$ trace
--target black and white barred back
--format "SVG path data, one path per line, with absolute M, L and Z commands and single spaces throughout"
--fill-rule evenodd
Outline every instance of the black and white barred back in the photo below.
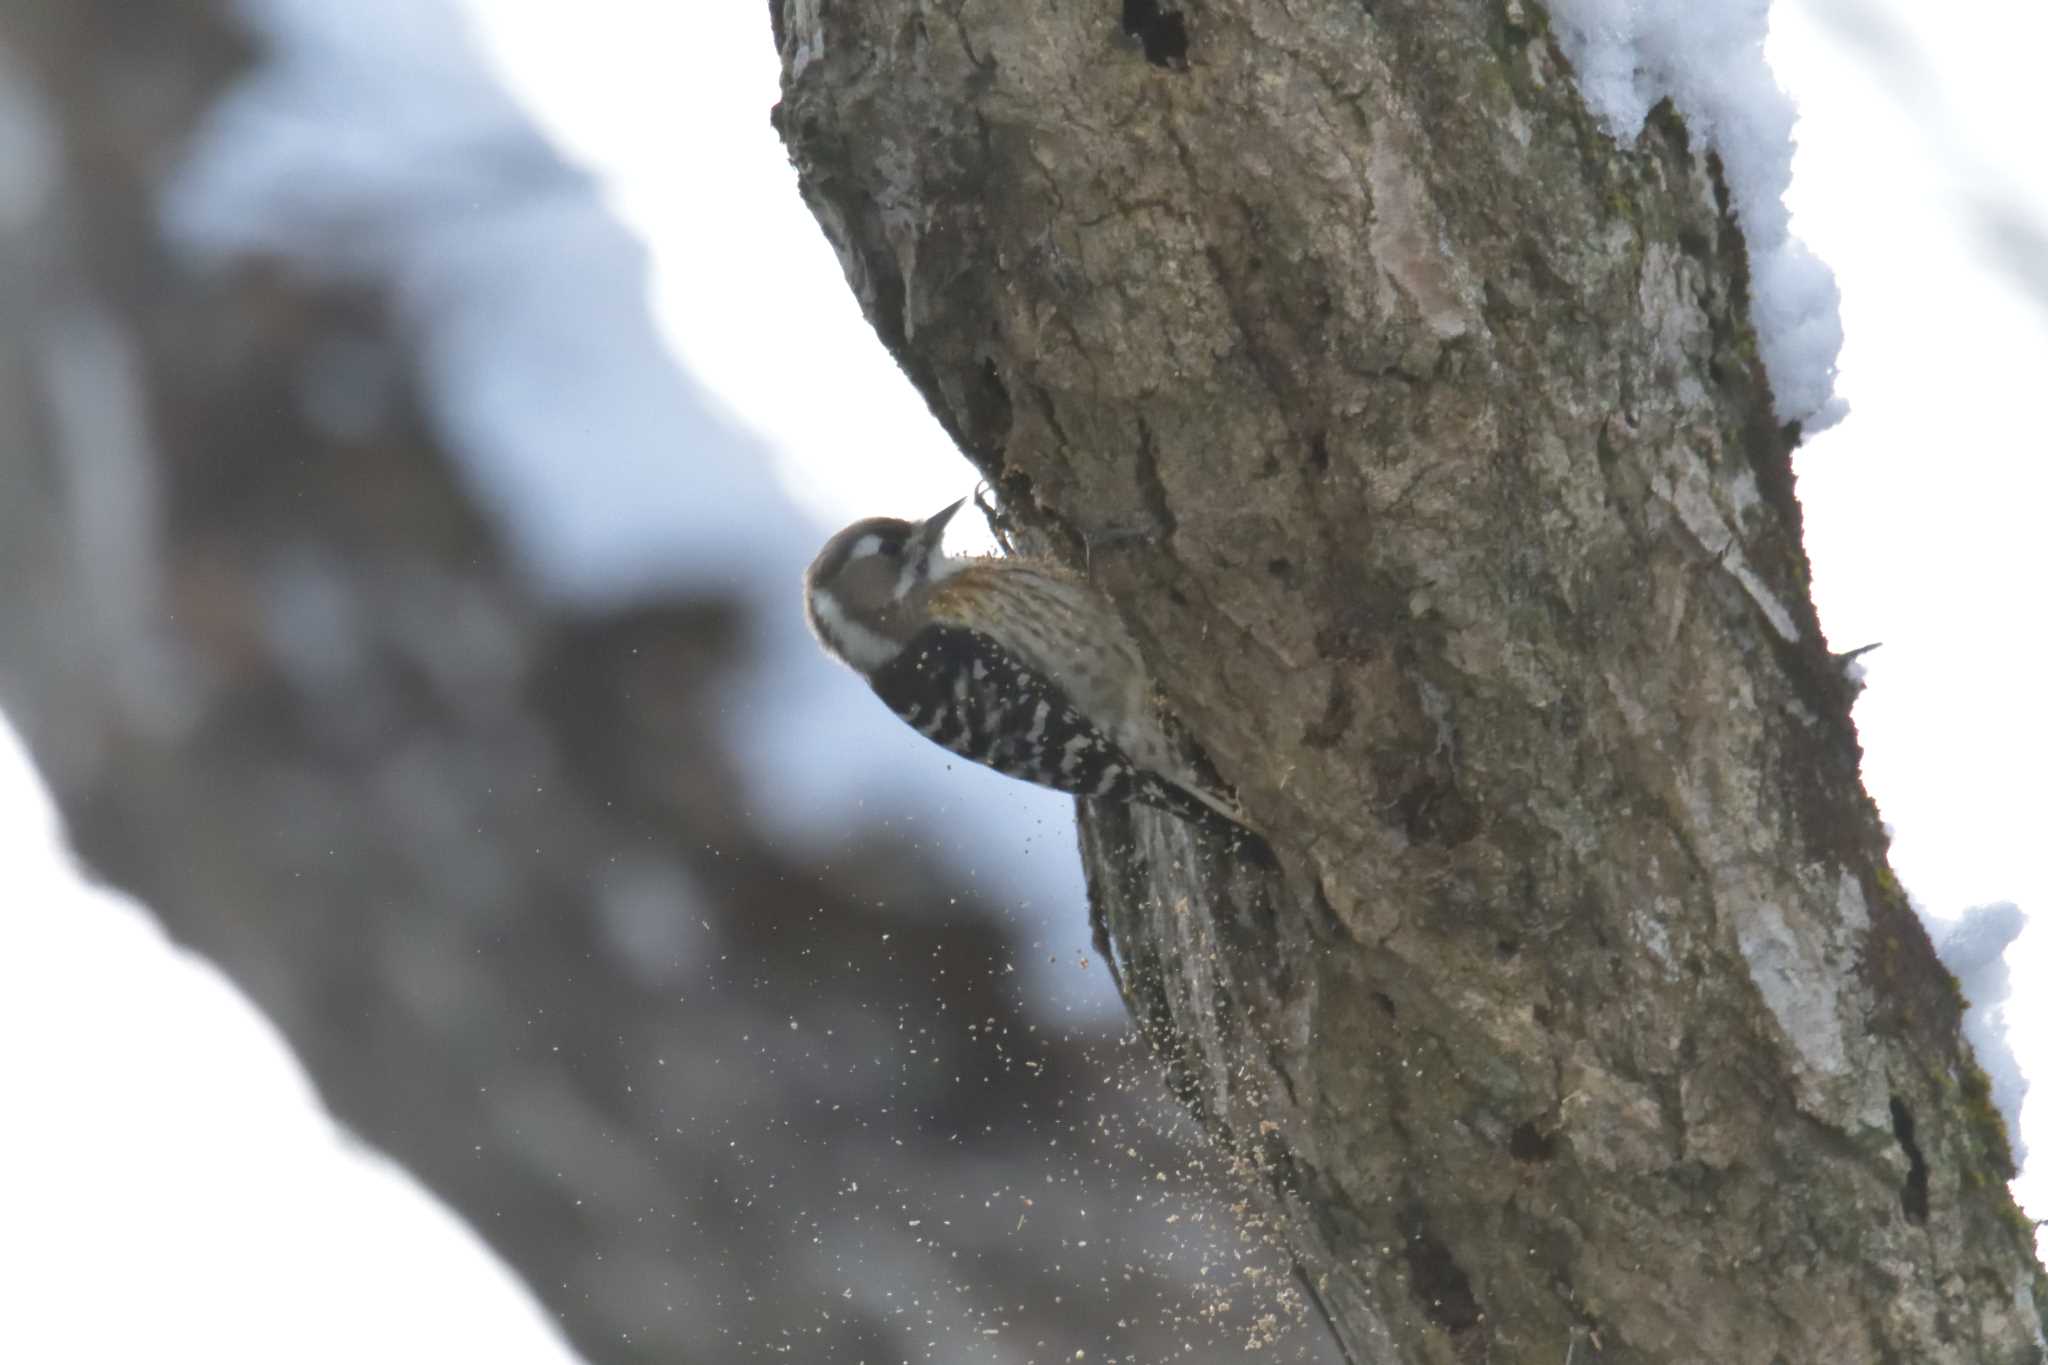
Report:
M 956 626 L 934 625 L 924 628 L 894 659 L 869 677 L 872 688 L 891 710 L 922 734 L 948 750 L 1013 777 L 1083 797 L 1120 803 L 1139 802 L 1204 825 L 1232 823 L 1178 786 L 1136 765 L 1074 704 L 1064 689 L 972 630 Z

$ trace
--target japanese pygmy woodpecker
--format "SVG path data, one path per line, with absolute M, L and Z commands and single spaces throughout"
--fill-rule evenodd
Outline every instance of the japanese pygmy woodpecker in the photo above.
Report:
M 1109 603 L 1083 581 L 1055 565 L 1019 557 L 951 557 L 940 548 L 944 530 L 965 499 L 920 523 L 880 517 L 857 522 L 830 538 L 805 575 L 808 622 L 826 650 L 864 676 L 878 696 L 905 722 L 944 748 L 1010 776 L 1092 799 L 1146 804 L 1213 828 L 1248 833 L 1236 803 L 1204 782 L 1183 759 L 1161 722 L 1158 698 L 1136 645 Z

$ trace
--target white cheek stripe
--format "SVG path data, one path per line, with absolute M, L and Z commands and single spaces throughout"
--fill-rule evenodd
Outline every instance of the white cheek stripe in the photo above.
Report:
M 906 560 L 895 587 L 894 596 L 898 601 L 906 599 L 921 585 L 939 583 L 961 571 L 969 562 L 968 558 L 947 556 L 941 548 L 935 548 L 924 556 L 913 554 Z
M 848 618 L 840 604 L 828 592 L 813 593 L 811 606 L 822 627 L 828 646 L 851 666 L 862 672 L 870 672 L 886 664 L 898 654 L 899 646 L 881 634 Z

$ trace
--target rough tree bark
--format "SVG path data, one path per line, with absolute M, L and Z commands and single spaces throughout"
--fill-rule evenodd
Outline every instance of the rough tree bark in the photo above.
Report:
M 1137 1013 L 1209 1134 L 1264 1179 L 1343 1343 L 1356 1361 L 2037 1361 L 2043 1354 L 2030 1230 L 2009 1202 L 2006 1138 L 1956 1032 L 1960 1003 L 1887 867 L 1884 834 L 1860 783 L 1851 694 L 1814 618 L 1789 458 L 1748 320 L 1746 251 L 1718 170 L 1666 107 L 1632 146 L 1617 145 L 1586 113 L 1539 8 L 1526 1 L 1197 0 L 1169 13 L 1150 0 L 772 0 L 785 92 L 776 116 L 808 196 L 876 330 L 1032 539 L 1092 574 L 1138 630 L 1172 706 L 1280 849 L 1282 874 L 1231 867 L 1152 817 L 1087 812 L 1083 853 Z

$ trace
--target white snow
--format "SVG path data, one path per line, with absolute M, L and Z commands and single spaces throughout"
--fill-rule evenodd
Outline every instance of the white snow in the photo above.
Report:
M 2010 902 L 1972 908 L 1950 925 L 1929 924 L 1939 958 L 1956 979 L 1969 1006 L 1962 1029 L 1990 1082 L 1993 1103 L 2005 1120 L 2016 1164 L 2025 1163 L 2027 1148 L 2021 1123 L 2022 1105 L 2028 1089 L 2008 1027 L 2007 1006 L 2011 993 L 2011 970 L 2005 953 L 2026 928 L 2026 917 Z
M 1770 0 L 1553 0 L 1549 6 L 1561 48 L 1572 63 L 1585 104 L 1619 140 L 1634 140 L 1654 105 L 1668 97 L 1684 120 L 1693 146 L 1717 152 L 1747 244 L 1752 274 L 1752 318 L 1781 419 L 1800 422 L 1809 434 L 1836 424 L 1847 410 L 1833 388 L 1843 336 L 1838 293 L 1832 272 L 1792 235 L 1784 198 L 1791 181 L 1794 109 L 1764 59 Z
M 113 1361 L 314 1362 L 570 1362 L 578 1359 L 522 1285 L 471 1230 L 390 1161 L 362 1146 L 333 1122 L 276 1030 L 212 966 L 171 944 L 143 907 L 85 879 L 66 849 L 56 813 L 9 724 L 0 722 L 0 1064 L 6 1120 L 0 1130 L 0 1277 L 7 1309 L 0 1317 L 0 1358 L 44 1365 Z

